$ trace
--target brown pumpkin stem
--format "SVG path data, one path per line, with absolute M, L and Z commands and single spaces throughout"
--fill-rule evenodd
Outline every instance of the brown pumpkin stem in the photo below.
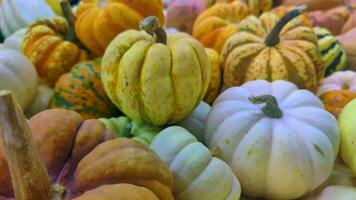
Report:
M 0 91 L 0 130 L 5 150 L 7 162 L 8 164 L 12 180 L 13 187 L 15 195 L 15 199 L 24 200 L 41 200 L 60 199 L 60 195 L 56 195 L 55 190 L 52 189 L 50 178 L 43 163 L 41 161 L 32 138 L 32 134 L 22 110 L 12 95 L 10 91 L 4 91 Z
M 268 35 L 265 41 L 265 44 L 270 47 L 276 46 L 280 41 L 280 33 L 285 26 L 289 22 L 300 15 L 301 14 L 305 12 L 307 8 L 307 6 L 301 6 L 299 7 L 298 7 L 293 10 L 285 15 L 274 27 Z
M 149 34 L 156 38 L 156 42 L 166 44 L 167 42 L 167 35 L 165 31 L 160 25 L 159 19 L 157 17 L 153 16 L 149 16 L 141 21 L 140 24 L 140 29 L 145 31 Z
M 267 116 L 271 118 L 274 118 L 279 119 L 283 117 L 283 113 L 281 109 L 279 108 L 278 103 L 275 97 L 271 95 L 261 95 L 263 96 L 251 97 L 249 99 L 250 101 L 255 104 L 260 104 L 264 103 L 266 104 L 262 109 L 263 113 Z

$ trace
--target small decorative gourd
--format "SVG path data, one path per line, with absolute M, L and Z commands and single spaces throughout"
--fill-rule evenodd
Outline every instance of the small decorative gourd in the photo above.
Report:
M 154 17 L 149 17 L 141 22 L 141 27 L 142 31 L 130 30 L 120 34 L 116 37 L 106 50 L 102 62 L 102 71 L 101 76 L 104 87 L 107 94 L 113 103 L 125 114 L 130 118 L 136 121 L 151 125 L 160 126 L 175 123 L 187 117 L 202 100 L 207 90 L 210 79 L 210 74 L 211 68 L 209 60 L 204 48 L 199 42 L 187 34 L 183 33 L 172 34 L 167 37 L 165 32 L 159 25 L 158 19 Z
M 211 76 L 209 85 L 203 100 L 211 105 L 220 92 L 220 91 L 222 87 L 222 58 L 215 50 L 206 48 L 206 51 L 211 63 Z
M 237 33 L 230 37 L 226 42 L 222 53 L 224 60 L 224 76 L 223 74 L 224 86 L 227 88 L 240 85 L 248 81 L 262 79 L 270 81 L 279 80 L 287 80 L 295 84 L 302 89 L 306 88 L 312 91 L 316 91 L 319 80 L 324 76 L 325 71 L 317 45 L 317 38 L 313 30 L 303 16 L 297 17 L 305 11 L 306 7 L 299 7 L 294 9 L 281 18 L 273 12 L 265 12 L 258 18 L 254 16 L 249 16 L 238 25 Z M 283 13 L 285 9 L 277 11 Z

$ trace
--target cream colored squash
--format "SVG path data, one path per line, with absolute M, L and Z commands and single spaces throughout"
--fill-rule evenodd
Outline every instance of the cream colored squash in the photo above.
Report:
M 195 137 L 183 128 L 177 126 L 173 126 L 163 130 L 155 137 L 150 146 L 169 167 L 174 176 L 174 188 L 173 192 L 176 200 L 238 200 L 240 197 L 241 190 L 239 182 L 227 164 L 219 159 L 212 156 L 209 150 L 203 144 L 198 142 Z
M 41 18 L 48 17 L 52 17 L 56 14 L 52 10 L 50 6 L 43 0 L 2 0 L 2 4 L 0 6 L 0 26 L 1 30 L 5 37 L 9 36 L 16 31 L 22 28 L 26 27 L 35 20 Z
M 196 137 L 200 142 L 204 142 L 204 134 L 206 123 L 206 119 L 211 108 L 210 105 L 202 101 L 196 109 L 186 118 L 177 124 L 180 126 L 186 129 Z
M 234 87 L 225 91 L 217 98 L 208 116 L 205 134 L 205 141 L 209 148 L 221 153 L 220 158 L 228 163 L 240 181 L 245 195 L 253 197 L 264 197 L 268 199 L 295 199 L 315 189 L 330 177 L 338 150 L 340 141 L 337 122 L 331 114 L 324 110 L 322 102 L 312 92 L 305 90 L 299 90 L 294 84 L 284 81 L 275 81 L 271 83 L 263 80 L 249 81 L 240 87 Z
M 331 91 L 336 90 L 340 90 L 345 89 L 350 90 L 356 92 L 356 72 L 352 71 L 339 71 L 326 78 L 322 80 L 321 85 L 318 90 L 317 94 L 320 96 L 325 93 Z
M 23 110 L 27 110 L 31 105 L 35 99 L 37 94 L 37 74 L 34 66 L 24 55 L 17 51 L 10 49 L 8 49 L 0 45 L 0 90 L 4 89 L 12 91 L 13 94 L 19 103 Z
M 326 188 L 316 200 L 355 200 L 356 198 L 356 189 L 355 187 L 339 186 L 330 186 Z
M 16 51 L 21 51 L 21 44 L 27 30 L 28 29 L 24 28 L 17 31 L 10 36 L 5 39 L 4 42 L 4 47 L 11 49 L 18 50 Z
M 26 115 L 29 119 L 30 118 L 38 113 L 47 109 L 48 109 L 49 103 L 53 95 L 54 91 L 54 90 L 47 85 L 43 84 L 40 84 L 38 87 L 38 94 L 34 102 L 31 106 L 26 113 Z

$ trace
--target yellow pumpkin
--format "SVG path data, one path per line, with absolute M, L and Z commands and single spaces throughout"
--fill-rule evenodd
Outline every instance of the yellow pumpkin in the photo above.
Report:
M 222 76 L 221 63 L 222 59 L 221 57 L 215 50 L 207 48 L 206 51 L 210 61 L 211 65 L 211 76 L 209 85 L 206 93 L 204 97 L 204 101 L 210 104 L 212 104 L 214 100 L 215 100 L 219 93 L 222 85 Z
M 76 33 L 81 42 L 96 55 L 102 55 L 109 44 L 115 37 L 118 34 L 129 29 L 139 29 L 139 23 L 142 19 L 151 15 L 158 17 L 161 22 L 164 22 L 163 5 L 162 0 L 109 0 L 105 1 L 93 0 L 82 0 L 76 11 L 77 20 L 75 25 Z
M 216 4 L 203 12 L 198 16 L 193 26 L 193 36 L 201 42 L 205 47 L 212 48 L 220 53 L 223 46 L 226 40 L 237 31 L 237 24 L 243 19 L 251 13 L 247 5 L 240 1 L 234 1 L 230 3 L 220 3 Z
M 112 102 L 124 113 L 131 119 L 153 125 L 163 125 L 177 122 L 188 116 L 200 102 L 204 96 L 208 86 L 210 78 L 210 62 L 203 46 L 197 41 L 190 36 L 184 33 L 179 33 L 168 36 L 168 41 L 166 34 L 163 29 L 159 27 L 159 22 L 157 18 L 153 17 L 149 17 L 141 22 L 141 27 L 144 31 L 129 30 L 117 36 L 109 46 L 105 52 L 102 63 L 102 71 L 101 75 L 105 90 Z
M 72 42 L 76 39 L 74 32 L 74 28 L 70 26 L 73 23 L 67 15 L 67 20 L 61 17 L 55 17 L 50 20 L 44 19 L 34 22 L 28 29 L 23 39 L 22 46 L 22 51 L 32 62 L 35 66 L 40 77 L 49 85 L 53 87 L 56 82 L 61 75 L 68 72 L 76 63 L 87 59 L 87 53 Z M 61 4 L 63 7 L 64 13 L 68 13 L 71 8 L 67 1 L 62 1 Z
M 248 7 L 253 14 L 258 15 L 269 10 L 273 7 L 277 6 L 278 5 L 278 1 L 274 0 L 239 0 L 245 2 L 248 6 Z M 225 2 L 231 2 L 235 0 L 215 0 L 217 4 L 218 3 Z
M 238 32 L 229 38 L 225 45 L 222 53 L 224 60 L 224 71 L 223 78 L 225 87 L 230 87 L 243 84 L 248 81 L 253 80 L 262 79 L 270 81 L 279 80 L 287 80 L 294 83 L 300 88 L 306 88 L 315 92 L 319 80 L 324 74 L 325 69 L 317 46 L 317 38 L 311 26 L 302 18 L 297 17 L 305 11 L 306 7 L 297 7 L 282 18 L 272 12 L 266 12 L 258 18 L 254 16 L 250 16 L 240 23 L 238 27 Z

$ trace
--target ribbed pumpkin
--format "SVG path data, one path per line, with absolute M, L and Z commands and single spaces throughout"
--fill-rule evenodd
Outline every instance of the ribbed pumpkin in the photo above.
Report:
M 86 61 L 78 64 L 72 68 L 70 72 L 61 76 L 57 82 L 55 86 L 54 93 L 50 104 L 50 108 L 63 108 L 76 111 L 77 112 L 87 119 L 92 118 L 109 117 L 118 115 L 118 111 L 114 104 L 112 104 L 106 94 L 101 81 L 100 75 L 101 65 L 101 59 L 97 59 L 92 61 Z
M 42 200 L 53 199 L 64 199 L 60 196 L 65 195 L 65 199 L 72 199 L 76 197 L 83 199 L 95 197 L 95 200 L 104 199 L 122 192 L 123 199 L 140 200 L 142 195 L 144 200 L 173 200 L 172 190 L 173 186 L 173 177 L 167 166 L 154 152 L 144 145 L 128 139 L 110 139 L 110 133 L 99 120 L 83 120 L 80 115 L 68 110 L 50 110 L 30 120 L 31 127 L 36 144 L 32 139 L 30 130 L 20 108 L 8 92 L 1 91 L 0 96 L 0 118 L 2 139 L 0 139 L 0 164 L 5 160 L 6 169 L 0 168 L 0 181 L 4 177 L 10 177 L 8 170 L 11 170 L 11 179 L 6 182 L 1 182 L 0 191 L 11 186 L 12 181 L 15 195 L 15 199 Z M 50 116 L 48 113 L 61 112 L 61 114 Z M 0 194 L 9 197 L 14 197 L 11 193 Z M 77 197 L 84 193 L 84 197 Z M 106 194 L 99 192 L 104 190 Z M 61 185 L 55 184 L 51 183 L 60 183 Z M 130 186 L 121 184 L 130 184 Z M 5 153 L 7 158 L 4 158 Z
M 334 91 L 329 91 L 320 96 L 320 98 L 323 102 L 326 110 L 330 112 L 336 117 L 338 117 L 343 108 L 351 101 L 356 98 L 356 92 L 354 92 L 350 90 L 336 90 Z
M 105 1 L 93 0 L 82 0 L 76 11 L 77 20 L 75 25 L 77 34 L 81 42 L 96 55 L 102 55 L 109 44 L 115 37 L 117 34 L 130 29 L 139 29 L 139 22 L 144 18 L 152 15 L 158 17 L 161 22 L 164 23 L 163 4 L 161 0 L 109 0 Z
M 206 47 L 215 49 L 219 54 L 225 42 L 229 37 L 235 33 L 237 29 L 237 24 L 243 19 L 251 13 L 249 9 L 246 4 L 240 1 L 234 1 L 230 3 L 220 3 L 216 4 L 203 12 L 198 16 L 195 22 L 193 27 L 193 31 L 192 35 L 202 43 Z
M 337 40 L 327 29 L 319 27 L 315 27 L 314 30 L 317 36 L 318 40 L 318 45 L 320 53 L 321 53 L 324 64 L 325 69 L 326 67 L 325 76 L 329 76 L 330 75 L 336 71 L 340 71 L 345 69 L 346 65 L 346 54 L 343 48 L 339 42 Z
M 281 18 L 273 12 L 267 12 L 263 14 L 258 18 L 254 16 L 250 16 L 239 24 L 237 33 L 230 37 L 224 46 L 223 52 L 224 62 L 224 73 L 223 78 L 225 87 L 230 87 L 243 84 L 243 83 L 251 80 L 264 79 L 269 81 L 280 80 L 287 80 L 294 83 L 300 88 L 306 88 L 315 92 L 319 80 L 324 74 L 324 69 L 319 51 L 318 51 L 316 35 L 311 27 L 306 23 L 304 19 L 295 18 L 305 11 L 305 7 L 298 7 Z
M 55 83 L 61 75 L 67 72 L 77 63 L 87 59 L 87 53 L 79 48 L 77 45 L 72 42 L 75 38 L 71 25 L 72 24 L 71 20 L 68 21 L 61 17 L 56 17 L 49 20 L 40 20 L 31 24 L 23 40 L 22 49 L 23 52 L 34 64 L 40 77 L 48 84 L 53 87 Z M 67 1 L 61 1 L 62 5 L 66 11 L 63 13 L 68 13 L 71 9 Z
M 204 97 L 204 101 L 210 104 L 213 103 L 213 102 L 220 92 L 220 91 L 222 84 L 222 72 L 221 65 L 222 59 L 221 57 L 215 50 L 211 49 L 206 49 L 207 54 L 209 58 L 211 65 L 211 76 L 209 85 L 206 93 Z
M 245 2 L 248 6 L 248 7 L 252 14 L 256 15 L 260 15 L 260 14 L 269 10 L 273 7 L 277 6 L 277 2 L 279 1 L 271 0 L 241 0 L 239 1 Z M 215 0 L 215 3 L 230 2 L 234 1 L 236 0 Z
M 177 122 L 189 115 L 200 102 L 204 96 L 209 83 L 211 69 L 209 59 L 203 46 L 197 41 L 187 34 L 181 33 L 174 34 L 167 37 L 163 29 L 159 27 L 159 23 L 156 17 L 149 17 L 141 22 L 141 28 L 147 31 L 130 30 L 117 36 L 107 49 L 104 55 L 102 63 L 102 71 L 101 75 L 104 87 L 109 97 L 116 106 L 131 119 L 151 125 L 156 125 L 158 126 Z

